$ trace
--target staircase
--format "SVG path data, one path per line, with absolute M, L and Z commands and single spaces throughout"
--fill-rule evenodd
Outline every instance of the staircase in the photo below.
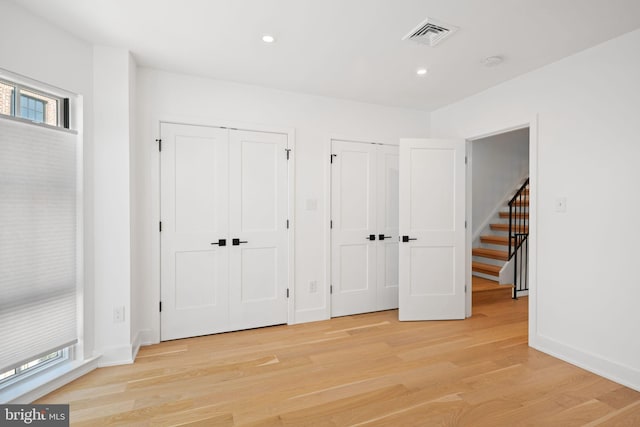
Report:
M 480 236 L 480 246 L 473 248 L 472 253 L 473 258 L 472 265 L 473 277 L 482 278 L 484 288 L 492 285 L 497 286 L 509 284 L 513 286 L 518 279 L 514 276 L 500 278 L 500 274 L 506 262 L 512 258 L 526 240 L 529 230 L 528 224 L 529 188 L 527 179 L 514 196 L 495 217 L 495 222 L 491 223 L 487 234 Z M 520 262 L 522 265 L 522 253 Z M 514 291 L 514 299 L 517 293 Z

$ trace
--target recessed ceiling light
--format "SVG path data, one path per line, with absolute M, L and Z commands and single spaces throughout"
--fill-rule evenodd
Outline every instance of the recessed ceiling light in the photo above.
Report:
M 482 60 L 482 64 L 487 67 L 493 67 L 501 64 L 504 60 L 505 59 L 501 56 L 491 56 L 487 57 Z
M 266 43 L 271 43 L 275 42 L 275 37 L 271 35 L 266 34 L 262 36 L 262 41 Z
M 416 74 L 420 76 L 423 76 L 427 74 L 427 69 L 425 68 L 420 68 L 416 70 Z

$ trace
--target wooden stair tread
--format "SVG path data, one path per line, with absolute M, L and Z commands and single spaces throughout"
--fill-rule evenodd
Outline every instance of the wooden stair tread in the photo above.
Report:
M 513 205 L 516 206 L 522 206 L 527 207 L 529 206 L 529 202 L 528 198 L 524 198 L 526 199 L 520 199 L 515 201 Z
M 529 229 L 527 225 L 516 224 L 512 224 L 512 228 L 515 232 L 522 233 L 528 233 Z M 492 230 L 509 231 L 509 224 L 501 224 L 497 223 L 499 224 L 491 224 L 490 227 Z
M 504 261 L 508 260 L 508 253 L 505 251 L 483 248 L 474 248 L 472 251 L 472 255 L 475 256 L 495 259 Z
M 490 244 L 499 245 L 503 245 L 507 246 L 509 244 L 508 241 L 508 237 L 504 236 L 486 235 L 484 235 L 480 237 L 481 242 Z M 511 239 L 514 240 L 515 242 L 515 239 Z
M 477 262 L 473 261 L 472 264 L 472 269 L 473 271 L 490 275 L 497 276 L 502 268 L 502 266 L 496 265 Z
M 503 291 L 508 290 L 509 295 L 514 285 L 500 285 L 497 281 L 491 280 L 484 278 L 473 276 L 472 279 L 472 293 L 482 292 Z
M 523 212 L 525 213 L 513 213 L 514 217 L 519 218 L 529 219 L 529 213 L 527 212 Z M 499 212 L 500 219 L 501 218 L 509 218 L 509 212 Z

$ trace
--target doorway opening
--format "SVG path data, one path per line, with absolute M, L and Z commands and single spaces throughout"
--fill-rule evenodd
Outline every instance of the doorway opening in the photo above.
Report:
M 530 172 L 530 128 L 527 126 L 468 140 L 468 155 L 470 159 L 468 171 L 468 220 L 470 224 L 467 240 L 468 278 L 471 288 L 469 306 L 486 301 L 515 299 L 528 296 L 529 282 L 529 220 L 529 198 L 531 189 Z

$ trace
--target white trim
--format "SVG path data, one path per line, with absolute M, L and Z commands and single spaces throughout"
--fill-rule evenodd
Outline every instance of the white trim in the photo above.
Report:
M 473 259 L 472 254 L 468 249 L 468 242 L 472 240 L 471 235 L 471 231 L 473 226 L 472 221 L 472 188 L 473 184 L 472 175 L 472 140 L 467 140 L 465 145 L 466 147 L 466 160 L 465 181 L 466 185 L 465 192 L 465 219 L 466 223 L 465 238 L 466 247 L 465 250 L 465 288 L 466 292 L 465 299 L 465 316 L 467 318 L 472 316 L 472 263 Z
M 132 346 L 132 354 L 131 356 L 134 363 L 141 346 L 153 344 L 154 343 L 153 336 L 153 331 L 147 329 L 138 331 L 134 339 Z
M 288 218 L 289 222 L 288 233 L 288 281 L 289 297 L 287 302 L 288 318 L 287 324 L 292 324 L 296 323 L 295 312 L 295 295 L 296 291 L 295 280 L 295 188 L 295 161 L 296 157 L 295 134 L 295 129 L 289 129 L 287 133 L 287 148 L 289 149 L 288 170 L 287 176 L 288 182 Z
M 295 316 L 295 324 L 320 321 L 329 319 L 326 314 L 328 305 L 330 304 L 326 304 L 325 307 L 307 309 L 296 311 Z
M 97 368 L 100 356 L 97 356 L 81 362 L 74 362 L 64 363 L 50 369 L 32 377 L 19 382 L 0 391 L 0 403 L 7 404 L 28 404 L 42 397 L 67 384 Z
M 122 365 L 131 364 L 135 361 L 132 356 L 133 354 L 133 345 L 129 344 L 127 345 L 106 347 L 102 349 L 102 354 L 98 366 L 99 367 L 115 366 Z
M 371 144 L 386 145 L 399 146 L 399 140 L 394 142 L 386 140 L 381 140 L 377 138 L 353 137 L 346 136 L 334 134 L 331 134 L 328 138 L 330 141 L 337 140 L 341 141 Z
M 332 142 L 335 138 L 329 135 L 326 140 L 324 154 L 325 174 L 324 187 L 324 202 L 325 210 L 323 218 L 325 219 L 324 224 L 324 246 L 325 266 L 324 279 L 325 287 L 324 298 L 325 300 L 323 308 L 313 310 L 316 311 L 322 311 L 323 315 L 315 320 L 325 320 L 331 318 L 331 293 L 330 289 L 331 285 L 331 222 L 332 217 L 331 202 L 331 190 L 332 168 L 331 158 L 332 150 Z M 311 317 L 304 316 L 306 319 Z
M 530 338 L 530 346 L 538 350 L 569 363 L 628 387 L 640 391 L 640 371 L 632 368 L 612 361 L 594 354 L 589 353 L 538 334 L 533 341 Z
M 154 301 L 159 302 L 161 298 L 160 267 L 161 248 L 160 243 L 160 234 L 157 227 L 160 221 L 160 154 L 155 138 L 161 138 L 161 124 L 166 123 L 223 128 L 270 133 L 283 134 L 287 136 L 287 147 L 291 149 L 288 165 L 288 216 L 290 220 L 290 227 L 288 231 L 289 254 L 288 259 L 288 286 L 290 294 L 288 301 L 287 314 L 287 324 L 295 323 L 295 195 L 295 128 L 251 123 L 237 121 L 215 120 L 200 117 L 173 115 L 161 115 L 151 119 L 152 127 L 151 135 L 155 135 L 154 140 L 150 141 L 151 153 L 151 219 L 152 236 L 151 247 L 151 264 Z M 157 326 L 145 332 L 145 340 L 140 341 L 146 345 L 159 343 L 161 339 L 161 322 L 159 310 L 154 310 L 152 324 Z M 107 363 L 114 364 L 111 360 L 116 360 L 116 354 L 121 354 L 123 348 L 111 349 Z M 120 363 L 131 363 L 133 360 Z

